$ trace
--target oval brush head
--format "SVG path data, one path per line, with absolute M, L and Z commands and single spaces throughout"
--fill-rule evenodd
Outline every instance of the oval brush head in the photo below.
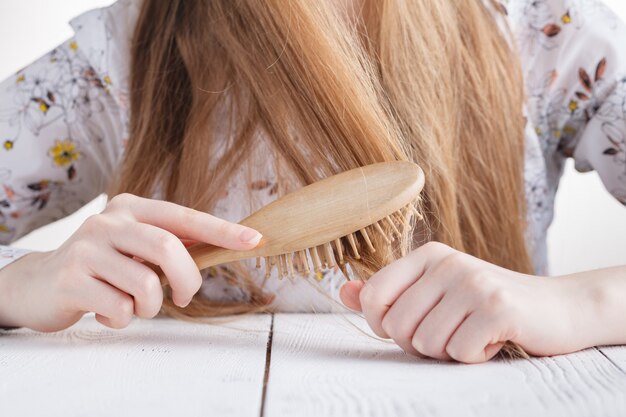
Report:
M 236 251 L 201 243 L 187 248 L 199 269 L 236 260 L 265 257 L 268 274 L 274 264 L 279 268 L 279 276 L 292 275 L 294 271 L 308 273 L 307 250 L 317 273 L 322 267 L 333 267 L 332 245 L 337 263 L 343 264 L 343 251 L 340 239 L 345 237 L 355 257 L 359 257 L 353 233 L 359 232 L 368 245 L 368 249 L 373 250 L 366 227 L 371 226 L 389 240 L 378 222 L 387 222 L 399 236 L 398 231 L 392 215 L 416 200 L 424 184 L 424 174 L 418 165 L 410 162 L 397 161 L 369 165 L 344 172 L 316 182 L 284 196 L 262 208 L 239 223 L 262 232 L 263 238 L 254 249 L 247 251 Z
M 315 271 L 319 277 L 321 269 L 335 266 L 335 261 L 342 268 L 344 263 L 342 239 L 346 242 L 356 259 L 360 258 L 354 234 L 359 232 L 369 251 L 375 251 L 367 230 L 368 226 L 390 243 L 396 237 L 386 235 L 380 223 L 385 223 L 399 237 L 398 226 L 403 224 L 406 213 L 402 213 L 402 209 L 414 210 L 411 204 L 417 199 L 424 184 L 424 174 L 419 166 L 410 162 L 397 161 L 374 164 L 346 171 L 311 184 L 278 199 L 245 218 L 239 223 L 258 230 L 264 236 L 253 250 L 237 251 L 202 243 L 190 246 L 188 250 L 199 269 L 243 259 L 257 258 L 257 267 L 260 267 L 260 257 L 265 257 L 266 272 L 268 276 L 275 265 L 279 269 L 279 277 L 301 273 L 309 274 L 308 250 Z

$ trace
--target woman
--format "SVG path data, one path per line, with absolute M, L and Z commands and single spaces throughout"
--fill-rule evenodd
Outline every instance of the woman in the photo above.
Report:
M 332 310 L 324 295 L 336 296 L 343 281 L 340 271 L 326 271 L 320 291 L 305 279 L 263 281 L 250 262 L 210 269 L 201 276 L 183 246 L 190 241 L 202 241 L 234 249 L 249 249 L 259 243 L 259 233 L 232 223 L 286 192 L 332 174 L 369 163 L 400 159 L 416 161 L 426 172 L 422 221 L 409 234 L 417 250 L 404 243 L 398 252 L 385 247 L 361 261 L 350 260 L 356 274 L 369 281 L 353 281 L 341 287 L 340 296 L 346 306 L 362 311 L 376 335 L 391 338 L 408 353 L 467 362 L 482 362 L 494 356 L 508 339 L 537 356 L 570 352 L 594 345 L 626 343 L 626 330 L 618 324 L 626 309 L 619 301 L 626 293 L 626 268 L 614 268 L 548 279 L 544 241 L 564 160 L 572 156 L 581 170 L 596 169 L 612 194 L 626 203 L 625 141 L 626 51 L 617 49 L 626 27 L 600 3 L 558 0 L 518 1 L 508 4 L 513 37 L 508 29 L 505 6 L 494 2 L 418 0 L 296 2 L 223 0 L 182 2 L 120 1 L 108 8 L 88 12 L 71 21 L 76 36 L 1 84 L 2 124 L 6 137 L 1 162 L 5 196 L 2 201 L 3 239 L 7 243 L 42 224 L 69 213 L 105 190 L 113 197 L 103 212 L 90 218 L 57 250 L 37 254 L 4 247 L 6 261 L 0 271 L 0 324 L 50 331 L 66 328 L 90 310 L 104 326 L 125 327 L 133 316 L 151 318 L 161 310 L 173 315 L 214 315 L 269 309 L 284 311 Z M 156 275 L 142 263 L 143 259 L 161 265 L 172 289 L 165 297 Z

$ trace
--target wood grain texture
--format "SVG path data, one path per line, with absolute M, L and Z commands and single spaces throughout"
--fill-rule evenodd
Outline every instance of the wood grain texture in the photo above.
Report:
M 626 416 L 626 347 L 608 347 L 552 358 L 512 361 L 500 359 L 479 365 L 467 365 L 419 359 L 406 355 L 396 346 L 363 333 L 367 327 L 359 316 L 330 314 L 279 314 L 274 317 L 271 350 L 267 350 L 271 317 L 258 314 L 219 326 L 187 323 L 169 319 L 134 320 L 129 328 L 119 331 L 107 329 L 88 316 L 66 331 L 48 334 L 21 329 L 0 334 L 0 416 L 136 415 L 231 416 L 416 416 Z M 261 407 L 264 377 L 267 381 L 264 411 Z M 266 373 L 266 360 L 271 358 L 270 367 Z
M 97 323 L 93 316 L 87 316 L 66 331 L 47 334 L 21 329 L 0 334 L 0 416 L 109 416 L 128 415 L 167 416 L 178 415 L 186 417 L 204 415 L 235 416 L 259 416 L 270 315 L 255 315 L 220 325 L 194 324 L 163 318 L 148 320 L 135 319 L 127 329 L 111 330 Z
M 515 361 L 499 359 L 481 365 L 466 365 L 425 360 L 407 356 L 395 345 L 374 339 L 354 327 L 366 328 L 362 319 L 352 315 L 280 315 L 275 316 L 272 356 L 266 400 L 266 416 L 351 416 L 355 415 L 394 416 L 626 416 L 626 375 L 595 349 L 558 357 Z
M 612 346 L 610 347 L 602 347 L 598 348 L 608 359 L 618 367 L 626 374 L 626 346 Z

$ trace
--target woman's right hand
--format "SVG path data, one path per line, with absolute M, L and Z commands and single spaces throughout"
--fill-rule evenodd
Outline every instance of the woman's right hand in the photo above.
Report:
M 0 325 L 26 327 L 41 331 L 57 331 L 71 326 L 87 312 L 96 312 L 96 320 L 109 327 L 122 328 L 128 325 L 133 315 L 143 318 L 152 318 L 159 312 L 163 301 L 162 287 L 157 274 L 140 260 L 145 260 L 161 267 L 170 285 L 174 304 L 185 307 L 201 286 L 202 280 L 199 270 L 180 239 L 189 239 L 237 250 L 250 250 L 258 244 L 262 235 L 253 229 L 217 218 L 206 213 L 164 201 L 147 199 L 130 194 L 120 194 L 111 199 L 102 213 L 90 216 L 70 238 L 54 251 L 29 253 L 0 270 Z

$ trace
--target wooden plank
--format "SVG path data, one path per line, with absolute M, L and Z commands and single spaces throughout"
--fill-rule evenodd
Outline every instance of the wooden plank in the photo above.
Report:
M 591 349 L 575 354 L 551 358 L 512 361 L 500 359 L 476 366 L 420 359 L 406 355 L 395 345 L 372 338 L 358 329 L 366 329 L 363 319 L 353 315 L 281 315 L 275 317 L 273 337 L 272 357 L 266 401 L 266 416 L 351 416 L 355 415 L 402 416 L 626 416 L 626 376 L 596 350 Z
M 97 416 L 134 415 L 167 416 L 179 415 L 187 417 L 201 415 L 240 416 L 259 416 L 270 315 L 258 315 L 237 319 L 222 325 L 193 324 L 165 318 L 146 320 L 135 319 L 127 329 L 111 330 L 97 323 L 91 314 L 66 331 L 48 334 L 22 329 L 0 334 L 0 416 L 55 416 L 82 415 Z
M 626 374 L 626 346 L 607 346 L 598 348 L 608 359 L 618 367 Z

